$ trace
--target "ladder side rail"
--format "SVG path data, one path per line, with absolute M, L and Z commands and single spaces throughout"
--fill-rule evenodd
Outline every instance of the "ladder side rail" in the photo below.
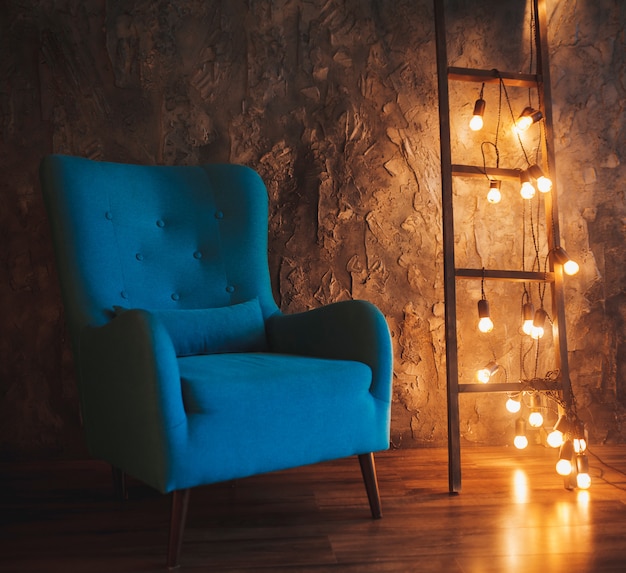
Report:
M 536 23 L 537 74 L 539 79 L 538 85 L 543 107 L 545 135 L 543 139 L 543 150 L 553 184 L 552 191 L 546 195 L 545 209 L 548 240 L 548 248 L 552 250 L 560 245 L 559 217 L 558 206 L 558 193 L 554 139 L 552 100 L 549 59 L 549 48 L 547 34 L 547 19 L 546 0 L 533 0 L 535 9 Z M 554 342 L 557 350 L 556 355 L 556 362 L 561 374 L 563 398 L 567 406 L 571 406 L 572 394 L 568 358 L 563 277 L 562 267 L 558 265 L 554 268 L 551 257 L 549 261 L 550 271 L 554 273 L 555 279 L 551 286 L 553 329 Z
M 458 349 L 456 319 L 456 294 L 454 240 L 453 194 L 452 183 L 449 99 L 447 51 L 444 0 L 434 0 L 435 28 L 439 108 L 442 199 L 442 215 L 444 279 L 446 362 L 448 430 L 448 451 L 449 489 L 450 493 L 460 493 L 461 489 L 460 418 L 459 413 L 458 364 Z

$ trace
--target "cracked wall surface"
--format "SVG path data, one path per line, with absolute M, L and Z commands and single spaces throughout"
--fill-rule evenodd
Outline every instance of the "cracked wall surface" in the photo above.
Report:
M 54 151 L 97 159 L 152 164 L 243 163 L 258 170 L 267 184 L 270 201 L 270 269 L 276 299 L 284 312 L 295 312 L 350 298 L 370 299 L 385 313 L 393 336 L 395 357 L 392 444 L 397 447 L 445 444 L 447 429 L 439 141 L 433 11 L 431 0 L 190 0 L 76 1 L 7 0 L 0 23 L 0 134 L 2 259 L 0 289 L 2 309 L 0 451 L 5 458 L 84 455 L 71 360 L 47 224 L 38 184 L 37 169 L 41 156 Z M 626 384 L 626 342 L 623 325 L 626 315 L 624 160 L 626 83 L 625 44 L 626 7 L 611 0 L 588 1 L 548 1 L 563 245 L 581 262 L 581 273 L 567 282 L 566 294 L 571 370 L 579 408 L 596 441 L 622 441 Z M 448 0 L 450 62 L 455 65 L 525 69 L 528 58 L 527 12 L 512 0 L 483 12 L 466 0 Z M 499 215 L 493 227 L 480 223 L 485 210 L 475 183 L 460 183 L 455 189 L 458 254 L 468 266 L 498 266 L 520 248 L 519 218 Z M 459 297 L 462 376 L 468 376 L 479 356 L 498 354 L 514 373 L 517 349 L 514 334 L 486 343 L 475 336 L 476 285 L 465 285 Z M 507 444 L 514 431 L 497 395 L 462 399 L 463 439 L 474 443 Z M 453 150 L 460 156 L 475 154 L 475 143 L 461 127 L 477 94 L 473 89 L 455 87 L 453 124 L 458 131 Z M 495 310 L 503 317 L 516 314 L 520 297 L 494 287 L 491 296 L 514 301 Z M 517 161 L 517 151 L 502 148 L 502 160 Z M 493 110 L 495 92 L 487 93 Z

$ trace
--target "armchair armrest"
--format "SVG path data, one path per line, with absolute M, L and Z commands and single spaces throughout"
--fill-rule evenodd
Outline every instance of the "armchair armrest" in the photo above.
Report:
M 165 328 L 156 317 L 143 310 L 134 309 L 124 313 L 103 326 L 86 328 L 81 332 L 79 370 L 82 407 L 86 426 L 87 442 L 92 455 L 101 458 L 158 489 L 163 490 L 175 427 L 184 430 L 187 418 L 183 405 L 179 370 L 172 342 Z
M 368 302 L 360 300 L 339 302 L 305 312 L 290 315 L 276 314 L 267 319 L 266 326 L 270 348 L 274 352 L 303 355 L 324 358 L 355 360 L 369 365 L 372 370 L 372 384 L 370 391 L 375 397 L 387 403 L 391 402 L 392 360 L 392 349 L 390 333 L 384 316 L 377 307 Z

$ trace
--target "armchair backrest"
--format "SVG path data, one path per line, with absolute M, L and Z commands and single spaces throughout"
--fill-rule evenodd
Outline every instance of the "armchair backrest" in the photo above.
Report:
M 51 225 L 67 319 L 74 342 L 85 325 L 101 325 L 109 321 L 114 307 L 154 309 L 181 309 L 222 307 L 258 297 L 265 318 L 278 310 L 271 292 L 267 260 L 268 204 L 267 191 L 260 177 L 252 170 L 241 165 L 147 166 L 99 162 L 71 156 L 51 155 L 42 160 L 40 173 L 43 191 Z

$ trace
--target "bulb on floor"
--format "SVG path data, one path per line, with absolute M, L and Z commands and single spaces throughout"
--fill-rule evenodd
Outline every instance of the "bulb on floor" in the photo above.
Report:
M 574 450 L 576 454 L 581 454 L 585 452 L 587 448 L 587 444 L 585 434 L 584 425 L 579 423 L 576 427 L 574 436 L 572 441 Z
M 583 454 L 576 456 L 577 476 L 577 487 L 581 489 L 589 489 L 591 484 L 591 478 L 589 472 L 589 464 L 587 456 Z
M 563 443 L 560 450 L 559 459 L 556 465 L 556 470 L 558 474 L 565 477 L 570 475 L 572 471 L 572 464 L 571 462 L 573 454 L 573 446 L 572 441 L 568 440 Z

